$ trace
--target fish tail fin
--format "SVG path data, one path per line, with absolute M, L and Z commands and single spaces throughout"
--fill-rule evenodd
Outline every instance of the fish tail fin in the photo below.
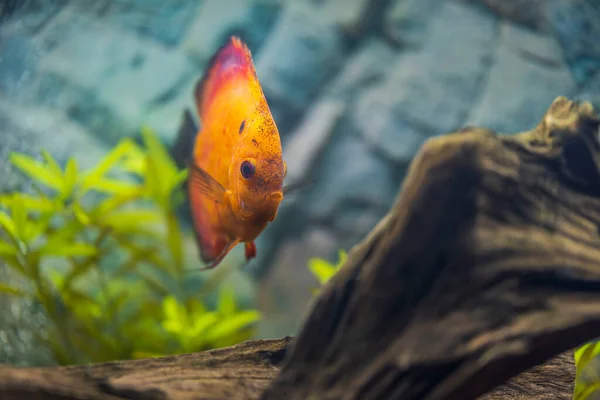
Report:
M 208 63 L 207 68 L 203 76 L 197 83 L 194 90 L 194 96 L 198 114 L 202 118 L 206 115 L 211 102 L 221 87 L 232 77 L 239 75 L 246 77 L 250 77 L 251 80 L 256 80 L 256 73 L 252 58 L 251 52 L 244 42 L 238 36 L 232 36 L 212 57 Z

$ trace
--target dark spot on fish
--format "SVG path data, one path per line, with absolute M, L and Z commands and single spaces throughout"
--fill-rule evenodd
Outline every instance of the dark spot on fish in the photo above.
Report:
M 256 139 L 252 139 L 252 143 L 257 144 L 258 144 L 257 140 Z
M 245 121 L 244 119 L 241 123 L 241 124 L 239 128 L 239 134 L 242 134 L 243 131 L 245 126 Z

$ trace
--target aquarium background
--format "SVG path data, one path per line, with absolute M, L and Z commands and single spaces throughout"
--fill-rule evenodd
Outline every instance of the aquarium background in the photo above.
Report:
M 348 250 L 363 238 L 392 205 L 412 157 L 427 138 L 453 131 L 467 125 L 478 125 L 508 134 L 533 128 L 556 96 L 590 100 L 600 108 L 600 1 L 591 0 L 115 0 L 0 0 L 0 192 L 29 191 L 29 182 L 9 162 L 9 153 L 17 151 L 37 156 L 44 148 L 62 164 L 73 155 L 81 166 L 93 166 L 124 137 L 141 138 L 141 126 L 149 126 L 168 147 L 173 144 L 185 108 L 194 111 L 192 91 L 213 53 L 233 34 L 241 36 L 252 51 L 258 75 L 281 133 L 289 182 L 311 177 L 315 183 L 286 198 L 277 218 L 257 240 L 258 258 L 242 270 L 243 250 L 239 245 L 221 266 L 240 299 L 262 311 L 255 337 L 274 337 L 295 333 L 319 283 L 306 265 L 313 256 L 336 262 L 339 248 Z M 0 300 L 0 361 L 30 366 L 51 363 L 48 353 L 34 345 L 32 333 L 45 326 L 39 305 L 3 295 Z M 188 269 L 200 267 L 189 225 L 184 224 Z M 1 269 L 1 281 L 13 279 L 7 269 Z

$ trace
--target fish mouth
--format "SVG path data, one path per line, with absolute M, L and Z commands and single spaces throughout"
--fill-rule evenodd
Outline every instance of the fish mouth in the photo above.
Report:
M 279 203 L 282 201 L 284 196 L 283 195 L 282 191 L 276 191 L 267 195 L 267 200 L 272 202 Z

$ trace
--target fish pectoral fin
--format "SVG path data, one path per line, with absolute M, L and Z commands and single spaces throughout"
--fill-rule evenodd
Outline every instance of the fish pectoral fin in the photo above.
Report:
M 222 204 L 224 203 L 227 191 L 221 184 L 208 173 L 189 160 L 187 164 L 189 171 L 189 181 L 193 188 L 197 190 L 217 203 Z
M 215 268 L 236 245 L 240 242 L 239 239 L 235 239 L 227 244 L 216 258 L 208 263 L 205 267 L 199 269 L 199 271 L 202 271 L 210 269 Z
M 315 183 L 315 181 L 311 179 L 302 179 L 302 180 L 289 184 L 283 187 L 283 192 L 284 196 L 311 185 L 311 184 Z

